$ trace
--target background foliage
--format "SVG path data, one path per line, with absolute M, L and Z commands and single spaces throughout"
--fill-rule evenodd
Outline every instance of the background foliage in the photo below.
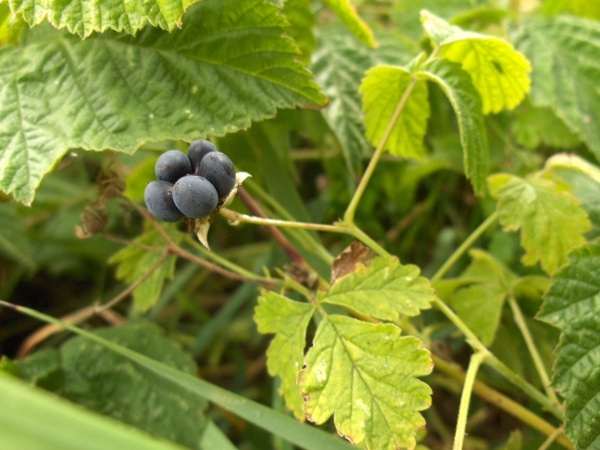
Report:
M 0 316 L 0 445 L 9 447 L 98 448 L 350 448 L 338 433 L 360 448 L 483 449 L 600 448 L 598 362 L 600 183 L 600 9 L 584 1 L 418 0 L 204 0 L 196 2 L 53 2 L 9 0 L 0 4 L 0 295 L 3 301 Z M 157 224 L 142 206 L 145 184 L 153 178 L 157 155 L 200 138 L 210 138 L 243 171 L 252 174 L 232 204 L 211 223 L 208 252 L 184 224 Z

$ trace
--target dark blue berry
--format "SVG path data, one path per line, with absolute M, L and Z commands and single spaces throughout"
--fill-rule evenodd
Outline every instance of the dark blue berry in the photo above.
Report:
M 178 209 L 187 216 L 193 218 L 201 218 L 209 216 L 215 209 L 218 203 L 218 197 L 216 189 L 209 181 L 202 177 L 194 175 L 190 175 L 184 177 L 177 181 L 173 190 L 173 199 Z
M 181 219 L 184 215 L 176 206 L 173 200 L 172 191 L 174 188 L 174 184 L 170 182 L 162 180 L 156 180 L 151 182 L 146 186 L 144 196 L 145 203 L 149 211 L 158 219 L 167 222 L 175 222 Z
M 234 187 L 236 179 L 236 173 L 234 165 L 226 154 L 219 152 L 208 153 L 208 155 L 202 159 L 199 170 L 199 175 L 205 178 L 213 184 L 220 198 L 227 196 Z

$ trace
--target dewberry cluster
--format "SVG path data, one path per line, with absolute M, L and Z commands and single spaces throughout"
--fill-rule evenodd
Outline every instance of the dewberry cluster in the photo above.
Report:
M 214 144 L 206 140 L 198 140 L 191 144 L 186 154 L 177 150 L 170 150 L 161 155 L 156 162 L 155 169 L 157 180 L 150 182 L 146 187 L 144 195 L 145 204 L 149 210 L 157 219 L 168 222 L 175 222 L 186 216 L 192 218 L 203 218 L 209 216 L 217 207 L 219 200 L 227 196 L 235 186 L 236 180 L 236 173 L 232 161 L 223 153 L 218 151 Z

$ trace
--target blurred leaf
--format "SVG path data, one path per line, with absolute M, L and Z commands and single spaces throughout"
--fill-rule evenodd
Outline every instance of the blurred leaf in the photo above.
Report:
M 154 26 L 170 31 L 176 26 L 181 27 L 181 19 L 186 9 L 198 0 L 167 1 L 149 0 L 117 3 L 106 0 L 84 0 L 53 2 L 49 2 L 42 0 L 8 0 L 11 9 L 16 13 L 20 13 L 31 27 L 39 24 L 46 19 L 55 27 L 61 29 L 66 27 L 71 33 L 77 33 L 82 39 L 88 36 L 93 32 L 103 32 L 109 29 L 126 32 L 134 35 L 148 23 Z
M 30 257 L 32 246 L 28 236 L 24 231 L 25 227 L 22 218 L 17 215 L 15 203 L 4 203 L 0 205 L 0 230 L 3 230 L 0 234 L 0 254 L 24 266 L 29 270 L 33 270 L 36 266 L 35 262 Z
M 434 82 L 443 90 L 453 107 L 458 121 L 462 146 L 465 171 L 467 177 L 471 180 L 475 192 L 482 195 L 485 191 L 485 178 L 488 172 L 489 154 L 486 129 L 484 123 L 484 118 L 481 111 L 481 100 L 479 94 L 474 88 L 467 74 L 462 70 L 458 64 L 441 60 L 435 60 L 423 66 L 416 76 Z
M 412 76 L 405 68 L 382 65 L 369 70 L 360 87 L 360 91 L 363 95 L 363 109 L 365 116 L 364 120 L 367 130 L 366 136 L 373 145 L 377 147 L 380 143 L 391 120 L 406 90 L 411 84 Z M 404 105 L 403 109 L 387 140 L 384 148 L 394 155 L 399 155 L 409 158 L 418 159 L 425 155 L 423 141 L 430 112 L 427 97 L 428 93 L 426 84 L 417 82 L 414 86 Z
M 558 148 L 572 148 L 578 145 L 580 141 L 578 137 L 572 133 L 562 120 L 560 120 L 550 108 L 527 108 L 523 113 L 519 114 L 511 124 L 515 139 L 518 143 L 530 149 L 534 149 L 541 145 L 546 145 Z
M 353 33 L 357 36 L 362 43 L 371 47 L 376 47 L 377 43 L 372 31 L 369 27 L 357 14 L 354 8 L 351 4 L 349 0 L 323 0 L 325 4 L 327 4 Z
M 96 343 L 82 337 L 70 339 L 60 350 L 65 381 L 63 394 L 71 400 L 167 439 L 195 449 L 201 437 L 205 421 L 204 414 L 206 403 L 200 396 L 191 396 L 183 389 L 175 387 L 156 376 L 150 376 L 138 370 L 136 364 Z M 173 341 L 165 337 L 157 326 L 146 324 L 132 324 L 95 331 L 96 335 L 168 365 L 184 373 L 193 374 L 198 370 L 192 359 Z
M 440 47 L 438 56 L 461 64 L 462 68 L 471 76 L 473 84 L 481 96 L 483 112 L 485 114 L 500 112 L 504 108 L 513 109 L 522 101 L 530 88 L 530 80 L 527 73 L 531 71 L 530 64 L 524 56 L 513 48 L 511 44 L 501 39 L 476 33 L 464 31 L 458 27 L 448 25 L 448 23 L 424 10 L 422 14 L 422 22 L 429 35 Z
M 171 139 L 193 140 L 205 135 L 219 135 L 248 127 L 252 122 L 273 116 L 278 108 L 289 108 L 302 105 L 323 106 L 327 100 L 312 81 L 310 73 L 297 61 L 298 50 L 292 40 L 284 37 L 288 24 L 278 8 L 258 0 L 204 0 L 186 13 L 183 29 L 168 33 L 147 27 L 135 38 L 107 33 L 82 41 L 76 37 L 44 28 L 31 34 L 25 46 L 0 48 L 0 85 L 4 86 L 0 94 L 0 188 L 22 202 L 30 204 L 41 178 L 69 148 L 79 147 L 91 150 L 114 149 L 131 153 L 144 142 Z
M 120 250 L 109 259 L 109 264 L 118 264 L 116 277 L 130 284 L 134 283 L 149 272 L 163 257 L 164 253 L 149 251 L 143 248 L 129 246 Z M 151 308 L 159 299 L 165 279 L 173 279 L 176 257 L 171 254 L 151 276 L 140 284 L 133 292 L 134 305 L 138 311 L 144 312 Z M 159 248 L 165 245 L 163 238 L 153 229 L 135 239 L 134 242 L 142 245 Z M 181 233 L 174 233 L 170 235 L 176 243 L 180 242 L 182 237 Z
M 485 346 L 491 345 L 494 340 L 500 322 L 503 306 L 512 284 L 516 280 L 516 276 L 486 252 L 474 249 L 469 252 L 472 259 L 471 263 L 458 279 L 465 279 L 469 281 L 469 285 L 460 287 L 445 299 L 463 321 L 481 340 Z
M 436 299 L 435 293 L 429 281 L 423 277 L 419 277 L 420 271 L 417 266 L 400 264 L 397 258 L 390 258 L 376 257 L 368 263 L 358 263 L 356 270 L 351 273 L 340 278 L 334 283 L 328 292 L 319 291 L 319 299 L 324 302 L 338 305 L 349 308 L 364 316 L 373 317 L 384 320 L 394 321 L 399 319 L 401 315 L 415 316 L 419 314 L 420 310 L 430 308 L 430 303 Z
M 600 321 L 597 313 L 600 306 L 600 245 L 594 242 L 572 252 L 569 256 L 570 264 L 559 271 L 553 278 L 553 284 L 544 297 L 544 303 L 538 318 L 563 330 L 557 350 L 552 385 L 561 392 L 565 400 L 566 435 L 573 440 L 577 448 L 595 449 L 600 443 L 600 366 L 597 362 L 600 358 Z
M 18 370 L 17 375 L 21 378 L 30 382 L 37 386 L 59 393 L 63 392 L 64 383 L 64 379 L 62 370 L 60 352 L 54 348 L 45 348 L 35 352 L 28 356 L 15 362 L 16 366 Z
M 282 12 L 292 25 L 288 33 L 296 42 L 301 52 L 301 58 L 304 63 L 309 63 L 313 52 L 317 46 L 317 40 L 314 34 L 314 30 L 316 25 L 316 19 L 310 8 L 310 0 L 287 0 L 284 4 Z
M 572 195 L 569 186 L 556 177 L 546 176 L 533 176 L 525 179 L 505 174 L 489 176 L 490 191 L 498 200 L 497 208 L 502 226 L 507 231 L 521 230 L 521 245 L 526 251 L 521 261 L 526 265 L 534 265 L 539 261 L 545 273 L 551 274 L 560 266 L 568 261 L 567 255 L 573 248 L 586 242 L 582 235 L 591 228 L 591 224 L 579 201 Z
M 544 0 L 541 10 L 547 14 L 554 14 L 567 13 L 592 19 L 600 20 L 600 3 L 587 0 Z
M 267 351 L 267 367 L 271 376 L 279 376 L 281 380 L 279 391 L 284 397 L 288 406 L 298 419 L 304 420 L 305 416 L 303 408 L 304 401 L 297 385 L 297 377 L 304 364 L 304 349 L 306 345 L 306 329 L 315 310 L 315 306 L 310 304 L 297 302 L 272 292 L 264 292 L 258 300 L 254 318 L 258 326 L 259 333 L 268 334 L 275 333 L 275 338 L 271 342 Z
M 320 425 L 333 416 L 338 433 L 357 444 L 365 440 L 367 448 L 381 450 L 415 447 L 415 433 L 426 424 L 419 412 L 429 407 L 431 402 L 431 390 L 428 385 L 416 378 L 430 373 L 433 367 L 428 351 L 423 349 L 419 340 L 413 337 L 401 337 L 399 328 L 391 324 L 375 324 L 362 322 L 348 317 L 333 315 L 324 318 L 317 330 L 313 345 L 306 355 L 306 368 L 300 373 L 298 381 L 302 392 L 306 399 L 305 410 L 308 419 Z
M 588 145 L 598 159 L 600 155 L 600 91 L 598 85 L 600 70 L 597 59 L 600 52 L 600 28 L 596 22 L 570 16 L 558 16 L 552 19 L 538 18 L 524 21 L 514 30 L 513 39 L 515 46 L 529 58 L 533 67 L 532 77 L 531 100 L 536 107 L 551 107 L 559 118 Z
M 8 449 L 82 450 L 97 450 L 103 448 L 135 450 L 183 450 L 184 448 L 174 443 L 163 440 L 113 419 L 92 412 L 54 395 L 6 375 L 0 375 L 0 447 Z

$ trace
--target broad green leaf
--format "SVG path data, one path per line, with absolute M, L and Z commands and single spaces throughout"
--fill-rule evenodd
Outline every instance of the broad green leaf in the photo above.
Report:
M 504 174 L 489 176 L 490 191 L 498 200 L 497 208 L 502 226 L 506 231 L 515 231 L 520 229 L 521 245 L 526 251 L 521 261 L 526 265 L 534 265 L 539 261 L 545 273 L 551 274 L 560 266 L 568 261 L 566 256 L 574 247 L 586 243 L 583 234 L 591 229 L 591 224 L 579 201 L 573 196 L 569 187 L 556 177 L 535 175 L 526 179 Z
M 479 250 L 470 250 L 472 262 L 460 277 L 472 281 L 468 285 L 458 289 L 445 300 L 465 323 L 480 339 L 484 345 L 489 346 L 494 340 L 500 322 L 503 306 L 512 284 L 517 279 L 509 270 L 487 253 Z
M 544 297 L 544 303 L 538 317 L 542 320 L 558 327 L 562 330 L 561 340 L 556 350 L 556 360 L 552 385 L 561 392 L 565 400 L 566 435 L 571 438 L 578 448 L 592 449 L 600 447 L 600 363 L 600 320 L 598 314 L 600 307 L 600 245 L 594 242 L 572 252 L 569 256 L 570 264 L 559 271 L 553 278 L 553 284 Z
M 188 7 L 199 0 L 159 0 L 123 2 L 112 2 L 108 0 L 100 0 L 96 1 L 84 0 L 50 2 L 42 0 L 8 0 L 11 10 L 21 15 L 31 27 L 39 24 L 46 19 L 54 26 L 60 29 L 65 28 L 83 38 L 87 37 L 93 32 L 103 32 L 110 29 L 134 35 L 148 23 L 154 26 L 170 31 L 176 26 L 181 27 L 181 18 Z
M 309 450 L 349 450 L 354 448 L 338 437 L 315 427 L 310 427 L 300 423 L 294 418 L 212 384 L 134 351 L 74 326 L 60 321 L 52 317 L 29 308 L 14 305 L 0 300 L 0 306 L 15 308 L 20 312 L 34 318 L 57 326 L 77 334 L 110 350 L 132 362 L 146 374 L 156 377 L 166 383 L 171 388 L 182 389 L 190 396 L 201 396 L 221 407 L 251 423 L 302 448 Z
M 88 410 L 10 376 L 0 374 L 0 448 L 11 449 L 80 450 L 122 449 L 135 450 L 182 450 L 185 448 L 172 442 L 160 439 L 124 423 Z
M 357 36 L 362 43 L 371 47 L 376 47 L 377 43 L 372 31 L 369 27 L 357 14 L 354 8 L 351 4 L 349 0 L 323 0 L 325 4 L 327 4 L 353 33 Z
M 313 55 L 313 62 L 311 69 L 315 75 L 315 80 L 331 100 L 328 107 L 323 109 L 322 113 L 338 140 L 351 175 L 359 172 L 361 159 L 371 147 L 365 136 L 361 98 L 358 91 L 365 71 L 379 63 L 404 63 L 409 61 L 418 50 L 390 35 L 378 34 L 380 49 L 374 50 L 363 45 L 345 28 L 331 27 L 319 32 L 319 47 Z
M 28 381 L 35 385 L 57 393 L 62 393 L 64 386 L 64 378 L 62 370 L 60 353 L 58 349 L 54 348 L 44 348 L 33 353 L 25 358 L 15 361 L 18 377 Z
M 384 148 L 394 155 L 400 155 L 407 158 L 420 159 L 425 153 L 423 141 L 430 112 L 429 107 L 427 85 L 421 82 L 412 83 L 412 76 L 405 68 L 386 65 L 382 65 L 369 70 L 360 87 L 360 91 L 363 95 L 363 109 L 365 116 L 364 120 L 367 130 L 366 137 L 375 146 L 379 145 L 398 106 L 406 91 L 410 86 L 412 90 L 405 102 L 403 109 L 388 138 Z
M 298 381 L 302 392 L 306 399 L 305 410 L 308 419 L 318 424 L 324 423 L 333 415 L 338 433 L 357 444 L 365 440 L 367 448 L 381 450 L 416 447 L 415 432 L 426 424 L 419 412 L 430 406 L 431 388 L 416 378 L 430 373 L 433 367 L 428 351 L 422 348 L 420 341 L 413 337 L 401 337 L 399 328 L 392 324 L 377 324 L 367 323 L 343 316 L 332 315 L 323 319 L 318 328 L 313 345 L 306 355 L 306 368 L 300 373 Z
M 541 145 L 545 145 L 558 148 L 572 148 L 578 145 L 580 141 L 578 137 L 572 133 L 562 120 L 561 121 L 550 108 L 544 107 L 539 108 L 528 108 L 522 113 L 517 115 L 511 125 L 515 140 L 521 145 L 528 148 L 533 149 Z
M 71 400 L 167 439 L 189 447 L 196 447 L 201 437 L 205 421 L 204 414 L 206 403 L 201 397 L 192 395 L 180 388 L 174 388 L 159 377 L 140 372 L 135 364 L 96 343 L 82 337 L 75 337 L 60 348 L 64 382 L 64 395 Z M 103 338 L 124 346 L 190 375 L 195 373 L 197 369 L 192 359 L 173 341 L 165 337 L 156 326 L 148 324 L 134 324 L 98 330 L 94 333 Z
M 297 418 L 304 420 L 305 416 L 303 408 L 304 401 L 297 385 L 297 377 L 304 364 L 304 349 L 306 345 L 305 335 L 308 324 L 315 310 L 315 306 L 310 304 L 297 302 L 272 292 L 264 292 L 258 300 L 254 318 L 258 326 L 258 331 L 264 334 L 274 333 L 275 337 L 267 349 L 267 365 L 270 375 L 280 377 L 281 383 L 279 391 L 284 397 L 288 406 Z
M 384 320 L 395 321 L 402 315 L 414 316 L 419 314 L 421 309 L 429 309 L 431 301 L 436 299 L 435 293 L 428 280 L 419 276 L 420 271 L 417 266 L 400 264 L 397 258 L 390 258 L 376 257 L 367 264 L 359 263 L 355 271 L 337 280 L 332 286 L 328 292 L 319 292 L 319 299 L 327 303 L 335 304 L 349 308 L 362 315 L 369 316 Z
M 538 18 L 525 21 L 512 33 L 515 46 L 529 58 L 533 67 L 532 78 L 531 99 L 534 106 L 550 107 L 563 122 L 589 146 L 597 158 L 600 158 L 600 91 L 597 86 L 600 75 L 600 66 L 597 61 L 600 50 L 600 28 L 597 22 L 569 16 L 558 16 L 552 19 Z
M 171 139 L 193 140 L 206 135 L 220 135 L 249 127 L 251 123 L 275 115 L 277 108 L 324 105 L 328 101 L 311 80 L 311 76 L 296 59 L 298 51 L 293 41 L 284 35 L 289 24 L 278 8 L 258 0 L 205 0 L 190 9 L 185 15 L 183 29 L 169 33 L 147 27 L 135 38 L 108 33 L 96 36 L 82 42 L 79 38 L 43 27 L 34 29 L 25 45 L 0 49 L 0 189 L 15 196 L 17 200 L 29 204 L 42 177 L 68 149 L 78 147 L 90 150 L 114 149 L 131 153 L 144 142 Z
M 422 15 L 423 24 L 430 36 L 439 46 L 438 56 L 461 64 L 462 68 L 471 76 L 473 84 L 481 96 L 483 112 L 485 114 L 500 112 L 504 108 L 513 109 L 522 101 L 530 88 L 530 80 L 528 74 L 531 70 L 528 60 L 509 43 L 497 38 L 476 33 L 464 31 L 458 27 L 451 26 L 441 19 L 425 11 Z
M 417 76 L 434 82 L 443 90 L 452 105 L 457 117 L 464 156 L 464 165 L 466 176 L 470 179 L 477 194 L 483 194 L 485 190 L 485 178 L 488 172 L 489 154 L 487 135 L 481 108 L 481 100 L 468 75 L 458 64 L 442 60 L 435 60 L 423 66 Z
M 116 273 L 116 277 L 130 284 L 134 283 L 148 273 L 163 257 L 163 253 L 149 251 L 143 248 L 130 246 L 122 249 L 109 259 L 109 263 L 118 265 Z M 144 312 L 151 308 L 159 299 L 165 279 L 173 279 L 176 257 L 171 254 L 151 276 L 140 284 L 133 292 L 134 305 L 138 311 Z M 160 248 L 165 245 L 164 240 L 154 229 L 134 239 L 136 243 L 147 246 Z M 176 243 L 181 240 L 181 233 L 174 234 Z

